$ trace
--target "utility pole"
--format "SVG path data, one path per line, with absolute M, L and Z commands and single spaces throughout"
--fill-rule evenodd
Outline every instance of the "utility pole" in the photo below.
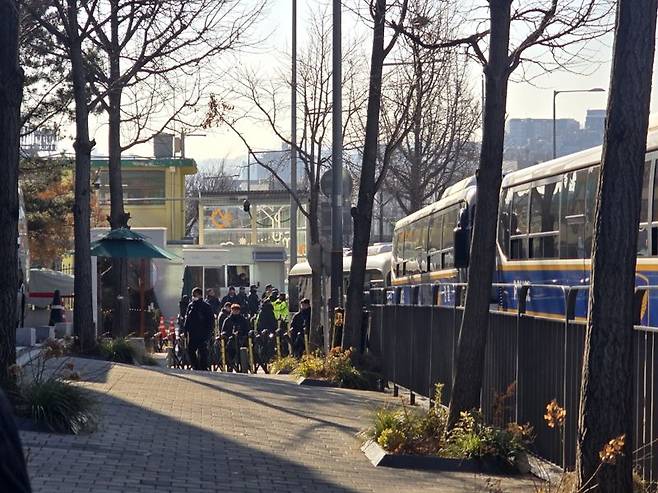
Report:
M 331 199 L 332 221 L 331 250 L 331 317 L 333 321 L 333 308 L 343 305 L 342 287 L 343 283 L 343 235 L 342 212 L 342 190 L 343 186 L 342 167 L 342 90 L 341 86 L 342 78 L 341 13 L 341 0 L 333 0 L 332 48 L 333 52 L 332 98 L 333 102 L 332 111 L 332 188 Z
M 291 269 L 297 262 L 297 204 L 296 200 L 297 188 L 297 124 L 296 120 L 297 114 L 296 108 L 297 104 L 297 0 L 292 0 L 292 63 L 291 86 L 291 118 L 290 183 L 291 196 L 290 205 L 290 259 L 289 263 Z M 298 295 L 296 287 L 290 284 L 288 288 L 291 306 L 297 306 L 298 300 Z

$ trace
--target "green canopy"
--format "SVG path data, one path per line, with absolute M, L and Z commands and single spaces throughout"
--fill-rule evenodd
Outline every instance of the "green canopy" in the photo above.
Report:
M 147 241 L 147 237 L 128 228 L 120 228 L 110 231 L 102 237 L 91 243 L 91 255 L 99 257 L 128 258 L 164 258 L 169 260 L 173 259 L 175 255 Z

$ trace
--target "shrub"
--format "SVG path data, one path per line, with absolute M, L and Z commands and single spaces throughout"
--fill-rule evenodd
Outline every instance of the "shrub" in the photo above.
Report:
M 385 428 L 379 436 L 377 441 L 385 450 L 394 451 L 398 449 L 405 441 L 405 437 L 403 433 L 399 430 L 392 428 Z
M 298 376 L 308 378 L 327 378 L 325 374 L 324 360 L 318 353 L 303 355 L 297 364 L 292 373 Z
M 362 372 L 355 368 L 352 359 L 352 351 L 336 347 L 331 350 L 326 356 L 319 352 L 303 356 L 294 369 L 293 373 L 301 377 L 310 378 L 325 379 L 330 381 L 341 387 L 364 390 L 377 389 L 378 375 L 371 372 Z
M 134 346 L 130 344 L 126 338 L 120 337 L 121 338 L 108 339 L 104 339 L 100 342 L 99 349 L 101 357 L 107 360 L 119 363 L 134 364 L 138 359 L 137 351 Z
M 489 456 L 495 456 L 503 459 L 513 466 L 517 463 L 520 454 L 525 451 L 533 439 L 532 427 L 528 425 L 519 425 L 515 423 L 509 423 L 504 429 L 498 428 L 485 424 L 482 415 L 477 412 L 462 412 L 459 421 L 447 435 L 446 446 L 444 450 L 447 456 L 462 458 L 475 458 Z
M 20 415 L 31 417 L 37 424 L 41 425 L 54 432 L 75 434 L 93 429 L 97 421 L 96 416 L 96 407 L 94 399 L 82 389 L 66 382 L 56 377 L 52 377 L 39 381 L 35 381 L 22 385 L 20 389 L 20 402 L 16 409 Z
M 410 408 L 405 405 L 396 408 L 386 407 L 375 412 L 372 426 L 362 434 L 366 437 L 375 441 L 386 450 L 393 453 L 437 455 L 450 458 L 465 459 L 492 456 L 500 457 L 514 466 L 519 456 L 532 441 L 532 429 L 529 425 L 522 426 L 512 423 L 508 424 L 505 430 L 485 425 L 479 413 L 462 413 L 460 420 L 452 430 L 447 430 L 448 411 L 442 404 L 442 394 L 443 386 L 439 384 L 435 389 L 434 402 L 427 411 Z
M 297 359 L 292 356 L 284 356 L 286 357 L 277 358 L 273 360 L 270 366 L 270 371 L 275 374 L 289 374 L 293 372 L 296 368 L 299 363 Z
M 428 411 L 423 411 L 416 409 L 411 409 L 405 405 L 398 408 L 385 407 L 376 411 L 373 421 L 373 426 L 363 434 L 367 437 L 376 441 L 386 450 L 395 453 L 424 454 L 438 454 L 444 444 L 444 438 L 447 421 L 447 410 L 441 403 L 442 385 L 437 385 L 435 392 L 435 401 Z

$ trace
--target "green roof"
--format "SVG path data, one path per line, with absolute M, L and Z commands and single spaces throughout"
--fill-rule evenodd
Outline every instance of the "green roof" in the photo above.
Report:
M 195 167 L 196 163 L 194 159 L 188 158 L 123 158 L 121 161 L 121 167 L 182 167 Z M 108 166 L 108 158 L 93 158 L 91 161 L 91 166 L 97 168 Z

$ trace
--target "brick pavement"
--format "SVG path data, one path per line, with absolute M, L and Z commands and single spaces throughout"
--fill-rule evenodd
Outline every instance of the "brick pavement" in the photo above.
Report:
M 175 492 L 186 493 L 209 492 L 428 492 L 486 492 L 485 478 L 471 474 L 428 472 L 374 468 L 360 451 L 355 435 L 367 422 L 372 410 L 389 398 L 381 394 L 337 389 L 298 387 L 287 377 L 205 373 L 110 364 L 96 361 L 77 360 L 86 388 L 98 395 L 101 404 L 102 419 L 99 429 L 89 435 L 71 436 L 21 431 L 24 447 L 29 450 L 28 464 L 34 492 L 89 492 Z M 533 483 L 529 480 L 502 478 L 503 491 L 533 491 Z

